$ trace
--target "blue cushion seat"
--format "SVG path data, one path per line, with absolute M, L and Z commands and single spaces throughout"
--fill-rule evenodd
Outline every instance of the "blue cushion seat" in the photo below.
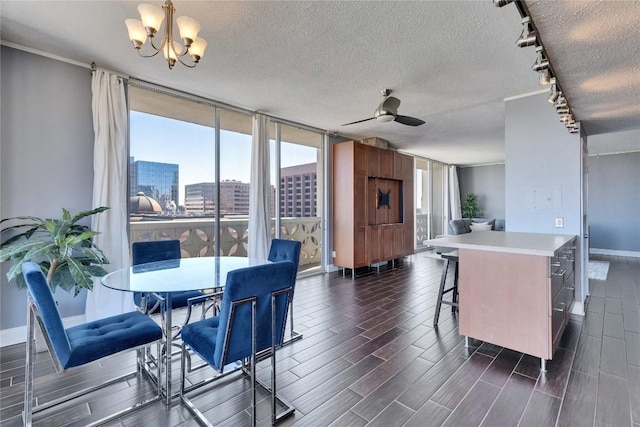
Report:
M 162 336 L 161 329 L 154 321 L 142 313 L 135 311 L 114 316 L 72 327 L 66 330 L 71 349 L 67 361 L 61 361 L 64 369 L 85 364 L 112 354 L 128 349 L 140 346 L 159 340 Z
M 55 300 L 44 275 L 39 266 L 34 263 L 25 263 L 22 268 L 29 291 L 36 304 L 57 359 L 63 369 L 81 365 L 127 349 L 147 344 L 160 339 L 162 335 L 161 328 L 151 319 L 142 313 L 135 311 L 101 319 L 65 329 Z
M 252 355 L 251 336 L 251 304 L 246 303 L 236 306 L 232 317 L 232 302 L 256 297 L 256 316 L 257 328 L 256 335 L 258 352 L 271 347 L 272 342 L 271 319 L 271 296 L 273 292 L 288 288 L 292 289 L 295 281 L 295 265 L 291 260 L 248 267 L 232 271 L 228 273 L 222 301 L 220 315 L 186 325 L 182 328 L 182 340 L 218 371 L 222 371 L 224 365 Z M 286 310 L 288 294 L 282 294 L 276 297 L 276 321 L 277 329 L 276 345 L 281 345 L 286 321 Z M 227 346 L 224 346 L 226 337 L 229 329 L 229 341 Z

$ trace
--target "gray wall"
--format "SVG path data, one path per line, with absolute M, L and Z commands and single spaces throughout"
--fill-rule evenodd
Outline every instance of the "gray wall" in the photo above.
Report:
M 554 108 L 546 102 L 548 94 L 542 93 L 505 102 L 505 166 L 506 231 L 577 235 L 582 237 L 582 204 L 581 199 L 582 177 L 581 173 L 582 157 L 582 148 L 579 134 L 570 134 L 559 120 Z M 584 302 L 588 291 L 588 282 L 582 279 L 582 260 L 584 251 L 582 239 L 578 238 L 576 258 L 576 301 Z M 564 228 L 555 228 L 555 218 L 563 218 Z
M 91 208 L 93 180 L 93 129 L 91 107 L 90 70 L 3 46 L 0 48 L 1 74 L 1 144 L 0 153 L 1 179 L 0 214 L 2 218 L 26 215 L 42 217 L 60 217 L 62 207 L 67 208 L 73 213 Z M 6 329 L 26 325 L 26 301 L 25 290 L 18 290 L 14 283 L 8 283 L 5 275 L 10 263 L 3 263 L 0 268 L 0 329 Z M 62 317 L 83 314 L 86 296 L 84 291 L 77 297 L 59 290 L 56 295 Z
M 640 152 L 593 156 L 588 158 L 588 213 L 590 244 L 591 248 L 630 251 L 640 251 Z
M 479 204 L 484 213 L 484 218 L 492 218 L 505 219 L 505 164 L 491 165 L 458 168 L 461 200 L 464 204 L 464 195 L 467 193 L 473 193 L 478 195 Z
M 546 102 L 547 93 L 506 101 L 505 152 L 506 227 L 508 231 L 566 234 L 580 234 L 581 209 L 581 152 L 579 134 L 570 134 L 559 120 L 554 108 Z M 555 228 L 555 217 L 562 217 L 564 221 L 564 228 Z

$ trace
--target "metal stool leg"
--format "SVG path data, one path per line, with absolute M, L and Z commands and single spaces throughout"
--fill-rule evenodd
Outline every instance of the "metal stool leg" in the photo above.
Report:
M 437 327 L 439 318 L 442 301 L 447 274 L 449 264 L 449 260 L 445 258 L 441 278 L 435 311 L 434 318 L 434 324 L 433 322 L 434 327 Z
M 452 304 L 452 313 L 454 313 L 459 310 L 457 303 L 458 304 L 459 303 L 458 298 L 458 288 L 459 268 L 459 263 L 456 261 L 452 261 L 454 264 L 454 282 L 452 294 L 452 302 L 456 304 Z

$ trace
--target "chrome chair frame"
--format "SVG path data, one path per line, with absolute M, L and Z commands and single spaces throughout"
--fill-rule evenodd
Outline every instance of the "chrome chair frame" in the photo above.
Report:
M 303 334 L 299 332 L 294 330 L 294 314 L 293 299 L 291 299 L 289 307 L 290 327 L 290 334 L 289 338 L 283 341 L 282 345 L 287 345 L 299 340 L 303 338 Z M 289 241 L 293 244 L 299 244 L 301 247 L 301 242 L 295 240 L 279 239 L 272 239 L 271 245 L 268 256 L 269 260 L 275 262 L 279 262 L 273 258 L 273 253 L 272 253 L 274 242 L 280 241 L 286 245 Z M 295 270 L 296 280 L 297 280 L 300 253 L 298 251 L 298 259 L 292 260 L 296 266 Z
M 54 354 L 53 346 L 47 333 L 39 311 L 29 292 L 27 292 L 27 329 L 28 333 L 26 345 L 25 387 L 23 421 L 25 427 L 31 427 L 33 415 L 109 385 L 143 372 L 150 374 L 147 368 L 145 360 L 146 348 L 150 346 L 153 342 L 141 346 L 130 348 L 106 357 L 108 357 L 134 350 L 137 352 L 137 369 L 109 380 L 105 381 L 100 384 L 83 389 L 65 396 L 37 406 L 33 407 L 33 388 L 35 349 L 34 341 L 35 337 L 35 325 L 37 321 L 41 331 L 55 370 L 58 375 L 66 371 Z M 152 398 L 137 403 L 132 406 L 97 420 L 86 426 L 93 426 L 100 425 L 147 406 L 162 399 L 161 382 L 157 379 L 161 378 L 161 369 L 160 364 L 156 364 L 157 371 L 155 379 L 152 374 L 148 376 L 156 386 L 156 395 Z M 157 358 L 160 358 L 162 339 L 155 341 L 157 354 Z
M 185 380 L 186 372 L 185 359 L 190 358 L 186 343 L 182 343 L 180 398 L 187 408 L 202 425 L 209 427 L 214 426 L 185 394 L 188 393 L 236 372 L 240 370 L 250 377 L 252 391 L 251 412 L 252 426 L 256 426 L 257 421 L 256 408 L 256 396 L 257 384 L 271 395 L 271 420 L 273 425 L 295 412 L 293 405 L 277 394 L 276 373 L 276 352 L 277 348 L 276 341 L 276 300 L 279 295 L 287 293 L 287 304 L 290 305 L 293 295 L 293 288 L 289 287 L 273 292 L 271 298 L 271 320 L 272 338 L 271 347 L 260 352 L 256 352 L 257 344 L 257 338 L 256 333 L 257 329 L 256 310 L 257 298 L 251 297 L 231 302 L 230 319 L 228 325 L 232 325 L 236 307 L 244 304 L 251 303 L 251 322 L 252 356 L 230 371 L 225 372 L 224 364 L 220 371 L 211 378 L 204 380 L 189 387 L 185 387 Z M 256 365 L 259 361 L 266 360 L 268 357 L 271 361 L 271 385 L 269 386 L 256 378 Z M 225 336 L 223 354 L 223 360 L 225 360 L 230 337 L 230 328 L 227 328 Z M 278 402 L 285 408 L 280 414 L 276 414 L 276 406 Z M 286 328 L 286 309 L 285 318 L 282 325 L 282 334 Z M 196 370 L 208 365 L 208 364 L 198 366 Z M 285 345 L 284 338 L 281 346 Z

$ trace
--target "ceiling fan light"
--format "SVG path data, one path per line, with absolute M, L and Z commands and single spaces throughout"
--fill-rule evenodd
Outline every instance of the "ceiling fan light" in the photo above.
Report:
M 132 19 L 126 19 L 125 21 L 128 31 L 129 37 L 135 48 L 139 50 L 146 40 L 147 36 L 146 32 L 142 23 L 140 20 Z
M 142 23 L 147 32 L 148 36 L 153 36 L 159 29 L 164 19 L 165 15 L 164 11 L 156 6 L 149 4 L 141 4 L 137 7 L 140 14 Z
M 389 122 L 394 120 L 396 118 L 392 115 L 388 114 L 383 114 L 385 115 L 378 115 L 376 118 L 377 121 L 384 122 Z

